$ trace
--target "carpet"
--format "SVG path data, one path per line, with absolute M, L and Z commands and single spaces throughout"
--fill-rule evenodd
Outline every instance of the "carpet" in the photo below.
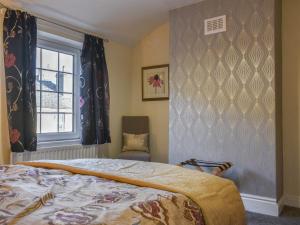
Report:
M 247 212 L 247 215 L 248 225 L 300 225 L 300 209 L 288 207 L 285 207 L 282 213 L 279 217 L 275 217 L 263 215 L 260 214 Z

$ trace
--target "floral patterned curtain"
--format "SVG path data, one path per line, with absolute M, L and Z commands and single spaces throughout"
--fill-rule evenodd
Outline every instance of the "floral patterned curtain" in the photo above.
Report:
M 35 73 L 36 61 L 36 53 L 37 33 L 36 18 L 27 13 L 13 10 L 7 10 L 5 15 L 3 32 L 4 52 L 4 59 L 6 83 L 8 117 L 11 148 L 12 152 L 35 151 L 36 149 L 37 142 L 36 127 L 36 104 L 35 81 L 36 77 Z
M 102 39 L 89 35 L 85 35 L 85 38 L 82 51 L 81 58 L 82 73 L 80 77 L 80 102 L 81 120 L 82 130 L 81 141 L 83 145 L 100 144 L 109 143 L 111 142 L 109 126 L 109 107 L 110 103 L 108 74 L 103 43 Z

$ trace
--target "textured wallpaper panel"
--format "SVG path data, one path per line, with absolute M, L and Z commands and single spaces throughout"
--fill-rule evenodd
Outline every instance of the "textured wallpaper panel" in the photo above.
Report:
M 170 152 L 169 157 L 171 164 L 190 158 L 195 158 L 210 160 L 229 160 L 235 164 L 233 175 L 240 184 L 240 192 L 270 197 L 276 197 L 276 144 L 275 121 L 275 58 L 274 47 L 275 43 L 274 34 L 274 0 L 207 0 L 197 4 L 172 11 L 171 16 L 171 53 L 170 98 Z M 204 20 L 211 17 L 225 15 L 227 16 L 227 32 L 208 36 L 204 36 Z

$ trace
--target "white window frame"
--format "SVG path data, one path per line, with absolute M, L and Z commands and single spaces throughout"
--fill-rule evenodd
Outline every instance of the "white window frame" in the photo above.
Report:
M 80 142 L 80 117 L 79 100 L 80 94 L 79 83 L 80 69 L 81 71 L 80 64 L 80 51 L 78 47 L 74 45 L 72 46 L 69 41 L 67 44 L 65 41 L 55 40 L 50 34 L 48 38 L 43 31 L 43 35 L 38 36 L 37 47 L 43 48 L 55 51 L 58 51 L 62 53 L 73 55 L 74 57 L 73 86 L 74 84 L 73 91 L 73 132 L 46 133 L 37 135 L 38 141 L 38 147 L 51 147 L 55 146 L 72 144 L 76 144 Z

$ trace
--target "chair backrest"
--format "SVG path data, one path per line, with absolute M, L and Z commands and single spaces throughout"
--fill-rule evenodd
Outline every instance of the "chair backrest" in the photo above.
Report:
M 122 119 L 122 148 L 124 143 L 123 137 L 123 133 L 138 134 L 150 133 L 149 132 L 149 117 L 147 116 L 123 116 Z M 148 142 L 148 147 L 149 145 L 150 141 L 150 137 L 149 135 Z

